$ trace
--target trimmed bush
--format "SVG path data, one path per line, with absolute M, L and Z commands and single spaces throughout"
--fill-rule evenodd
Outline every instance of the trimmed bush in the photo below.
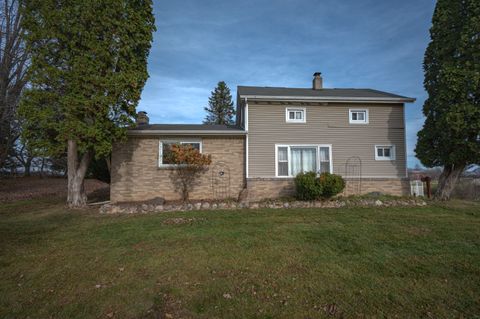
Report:
M 306 172 L 304 173 L 300 173 L 295 177 L 296 197 L 301 200 L 314 200 L 318 198 L 322 195 L 322 188 L 317 177 L 315 172 Z
M 338 175 L 325 172 L 326 173 L 322 173 L 318 179 L 318 182 L 321 187 L 322 191 L 322 195 L 321 196 L 325 198 L 329 198 L 336 195 L 340 193 L 344 190 L 345 186 L 345 182 L 343 178 L 342 177 Z
M 338 194 L 342 192 L 345 187 L 345 181 L 341 176 L 333 174 L 327 173 L 322 173 L 318 178 L 316 172 L 308 172 L 304 173 L 299 173 L 295 178 L 296 198 L 300 200 L 315 200 L 321 198 L 329 198 Z

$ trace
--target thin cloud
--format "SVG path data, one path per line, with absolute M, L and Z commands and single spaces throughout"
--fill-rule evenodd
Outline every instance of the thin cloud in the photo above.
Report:
M 143 92 L 139 107 L 149 113 L 152 122 L 165 123 L 201 123 L 205 115 L 202 108 L 207 105 L 210 92 L 220 80 L 226 81 L 235 97 L 237 85 L 309 87 L 313 71 L 323 72 L 325 87 L 350 87 L 373 88 L 418 98 L 415 103 L 406 106 L 409 167 L 418 161 L 412 156 L 417 134 L 423 123 L 421 108 L 426 97 L 423 87 L 422 61 L 425 49 L 429 41 L 428 32 L 435 2 L 411 0 L 403 1 L 372 1 L 302 0 L 254 1 L 186 0 L 154 3 L 157 27 L 148 65 L 150 77 Z

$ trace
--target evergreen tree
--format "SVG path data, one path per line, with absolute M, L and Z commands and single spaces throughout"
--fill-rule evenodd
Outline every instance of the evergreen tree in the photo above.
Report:
M 422 164 L 428 167 L 443 166 L 443 171 L 439 179 L 439 186 L 435 196 L 440 199 L 448 199 L 459 176 L 468 165 L 475 164 L 480 164 L 480 2 L 476 0 L 463 0 L 459 1 L 445 0 L 438 0 L 433 17 L 430 31 L 431 41 L 425 53 L 424 64 L 425 79 L 424 84 L 428 97 L 423 107 L 423 112 L 426 117 L 425 123 L 422 129 L 418 134 L 418 141 L 415 151 Z
M 234 118 L 235 112 L 231 95 L 230 90 L 225 82 L 222 81 L 218 83 L 216 88 L 211 93 L 209 100 L 209 106 L 204 108 L 207 114 L 203 123 L 206 124 L 222 124 L 231 125 L 235 124 Z
M 86 195 L 84 189 L 84 178 L 92 158 L 101 158 L 110 154 L 113 142 L 125 138 L 127 127 L 132 124 L 136 106 L 147 77 L 147 59 L 155 27 L 151 0 L 22 0 L 27 48 L 31 54 L 31 66 L 27 75 L 31 85 L 25 92 L 19 110 L 25 121 L 23 137 L 36 149 L 43 150 L 48 156 L 59 156 L 67 151 L 68 165 L 68 203 L 72 208 L 86 205 Z

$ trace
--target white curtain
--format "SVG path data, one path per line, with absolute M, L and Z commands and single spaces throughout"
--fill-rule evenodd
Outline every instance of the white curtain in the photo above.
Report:
M 278 176 L 288 176 L 288 148 L 286 147 L 279 147 L 278 150 Z
M 320 147 L 320 171 L 323 172 L 330 172 L 330 167 L 329 148 L 327 147 Z
M 316 172 L 316 148 L 309 148 L 291 147 L 291 170 L 292 170 L 291 174 L 294 176 L 301 172 L 305 172 L 312 171 Z
M 286 147 L 279 147 L 278 150 L 278 161 L 282 162 L 287 161 L 288 161 L 287 150 L 289 149 Z

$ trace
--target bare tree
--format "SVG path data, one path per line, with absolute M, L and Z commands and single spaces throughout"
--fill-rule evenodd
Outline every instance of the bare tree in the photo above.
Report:
M 21 24 L 22 20 L 19 8 L 19 0 L 0 0 L 0 167 L 3 167 L 6 159 L 13 147 L 20 134 L 20 124 L 17 118 L 17 109 L 22 91 L 26 84 L 26 72 L 28 64 L 28 56 L 23 39 L 24 31 Z
M 26 176 L 30 176 L 31 174 L 32 165 L 35 158 L 32 153 L 27 144 L 25 143 L 19 143 L 19 140 L 14 147 L 13 155 L 15 158 L 18 164 L 23 167 L 23 175 Z

